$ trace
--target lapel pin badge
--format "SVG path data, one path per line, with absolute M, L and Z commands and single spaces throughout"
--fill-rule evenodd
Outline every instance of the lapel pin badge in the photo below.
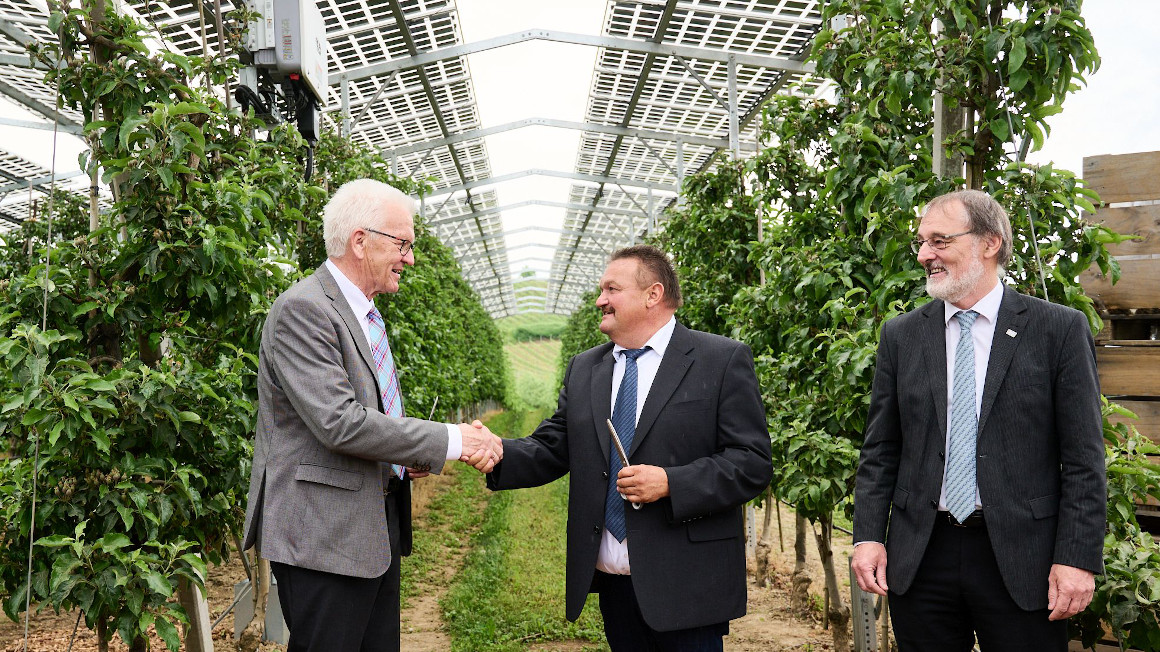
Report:
M 1017 332 L 1011 329 L 1006 330 L 1006 335 L 1012 338 L 1016 337 L 1017 333 Z

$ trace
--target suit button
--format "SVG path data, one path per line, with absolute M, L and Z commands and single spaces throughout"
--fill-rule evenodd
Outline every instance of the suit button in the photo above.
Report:
M 598 525 L 597 525 L 593 527 L 594 534 L 600 534 L 601 530 L 600 526 Z
M 938 505 L 937 501 L 933 500 L 932 499 L 929 503 L 931 507 L 937 510 Z
M 940 452 L 939 454 L 940 460 L 945 460 L 945 452 Z
M 609 475 L 608 471 L 603 471 L 605 472 L 602 472 L 603 479 L 607 480 L 609 479 Z

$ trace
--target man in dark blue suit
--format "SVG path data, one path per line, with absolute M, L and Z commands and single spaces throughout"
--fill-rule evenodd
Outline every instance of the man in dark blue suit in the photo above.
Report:
M 504 442 L 504 459 L 487 478 L 490 489 L 507 489 L 542 485 L 570 473 L 567 563 L 566 614 L 571 621 L 579 617 L 589 592 L 598 592 L 608 640 L 613 651 L 674 650 L 721 650 L 730 619 L 745 615 L 746 581 L 742 506 L 768 486 L 772 473 L 770 442 L 751 352 L 747 346 L 731 339 L 687 329 L 673 318 L 682 301 L 676 275 L 664 253 L 647 245 L 615 251 L 603 276 L 597 304 L 603 314 L 600 328 L 612 341 L 575 356 L 568 365 L 556 412 L 529 437 Z M 610 418 L 624 444 L 630 465 L 622 467 L 607 424 Z
M 868 420 L 856 483 L 853 568 L 861 589 L 889 597 L 899 650 L 968 651 L 977 638 L 982 650 L 1066 650 L 1066 619 L 1087 607 L 1094 591 L 1094 574 L 1101 572 L 1106 510 L 1106 484 L 1098 381 L 1091 331 L 1081 312 L 1017 293 L 1001 283 L 1002 270 L 1012 253 L 1011 225 L 997 201 L 981 191 L 961 191 L 933 199 L 923 214 L 914 247 L 927 275 L 927 291 L 935 300 L 883 325 Z

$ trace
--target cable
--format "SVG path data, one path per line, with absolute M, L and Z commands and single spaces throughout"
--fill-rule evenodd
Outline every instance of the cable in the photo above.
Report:
M 1032 208 L 1028 205 L 1027 210 L 1032 242 L 1038 274 L 1042 285 L 1044 299 L 1050 301 L 1049 295 L 1045 279 L 1044 266 L 1040 253 Z M 1020 148 L 1016 162 L 1021 164 L 1029 148 L 1030 135 L 1025 135 L 1024 140 Z M 1004 113 L 1008 123 L 1009 135 L 1014 138 L 1015 131 L 1010 112 L 1005 109 Z M 1007 83 L 1003 80 L 1002 65 L 1000 64 L 995 67 L 1000 83 L 1000 89 Z M 987 16 L 988 25 L 992 30 L 996 29 L 991 19 L 991 15 L 988 11 Z
M 59 137 L 60 109 L 54 111 L 53 142 L 50 164 L 49 200 L 47 204 L 46 239 L 46 248 L 42 310 L 41 332 L 47 331 L 47 307 L 49 291 L 52 245 L 52 230 L 54 215 L 56 184 L 56 156 Z M 35 537 L 40 447 L 40 429 L 33 428 L 34 446 L 34 463 L 32 469 L 32 495 L 29 540 L 29 548 L 26 577 L 24 637 L 23 644 L 24 652 L 28 652 L 31 598 L 32 589 L 31 580 Z M 55 97 L 60 98 L 60 71 L 63 60 L 63 48 L 58 53 Z M 63 42 L 63 22 L 58 31 L 58 43 Z

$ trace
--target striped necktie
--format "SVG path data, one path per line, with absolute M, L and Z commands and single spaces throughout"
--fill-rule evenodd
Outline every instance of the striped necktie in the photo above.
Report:
M 974 347 L 971 329 L 978 313 L 974 311 L 961 311 L 955 314 L 960 326 L 960 336 L 956 348 L 951 408 L 948 461 L 945 482 L 946 506 L 953 517 L 961 523 L 974 512 L 977 483 L 976 474 L 977 434 L 978 425 L 975 404 L 975 368 Z
M 367 315 L 369 323 L 369 343 L 376 366 L 378 385 L 380 389 L 384 414 L 393 417 L 400 417 L 404 415 L 400 388 L 395 365 L 386 334 L 385 321 L 377 309 L 373 305 Z M 397 464 L 390 464 L 391 473 L 400 478 L 403 478 L 404 468 Z

